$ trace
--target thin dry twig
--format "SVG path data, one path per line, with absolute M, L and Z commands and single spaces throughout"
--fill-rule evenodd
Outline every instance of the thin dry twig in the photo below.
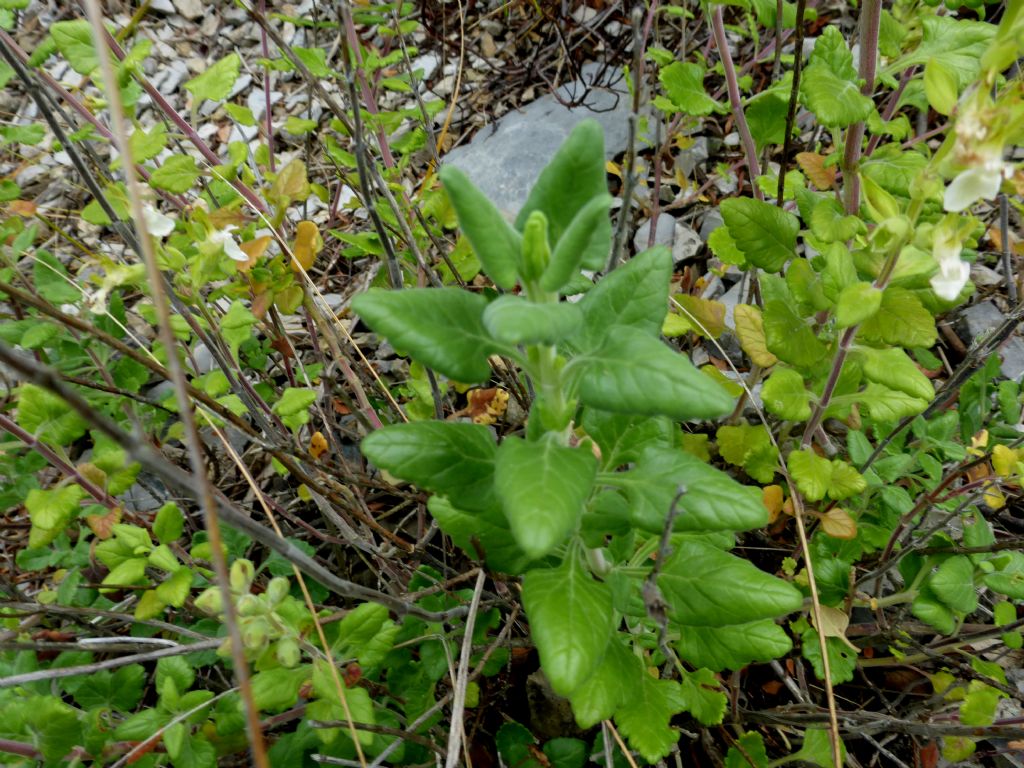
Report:
M 449 768 L 455 768 L 459 759 L 460 749 L 464 734 L 463 715 L 468 684 L 470 656 L 472 645 L 472 638 L 486 574 L 481 568 L 478 573 L 473 595 L 466 620 L 460 655 L 458 672 L 455 682 L 454 694 L 445 766 Z

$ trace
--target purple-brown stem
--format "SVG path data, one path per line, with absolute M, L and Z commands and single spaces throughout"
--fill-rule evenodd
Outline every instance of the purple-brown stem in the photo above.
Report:
M 734 118 L 745 152 L 752 190 L 755 198 L 763 201 L 764 197 L 756 182 L 760 172 L 755 143 L 744 115 L 738 81 L 725 30 L 722 5 L 716 5 L 711 16 L 712 33 L 723 65 L 729 98 Z
M 864 81 L 860 91 L 869 98 L 873 97 L 877 65 L 879 36 L 882 5 L 881 0 L 864 0 L 860 20 L 860 58 L 858 75 Z M 843 191 L 844 207 L 847 215 L 855 215 L 859 208 L 860 200 L 860 181 L 858 168 L 862 153 L 862 144 L 865 133 L 865 121 L 860 121 L 850 126 L 847 132 L 842 166 L 844 181 Z
M 268 66 L 265 70 L 263 80 L 265 107 L 265 122 L 268 152 L 268 165 L 271 172 L 275 171 L 273 131 L 271 108 L 271 93 L 272 89 L 271 78 L 271 70 Z M 261 50 L 264 58 L 270 59 L 268 38 L 266 30 L 261 28 Z M 266 14 L 265 0 L 259 0 L 260 14 Z
M 143 88 L 163 114 L 168 117 L 210 164 L 216 166 L 221 164 L 221 160 L 189 124 L 154 86 L 147 80 L 140 77 L 139 81 Z M 230 182 L 237 192 L 257 211 L 267 216 L 271 213 L 267 206 L 252 189 L 242 182 L 236 179 Z M 105 40 L 111 51 L 119 61 L 124 59 L 125 53 L 115 39 L 105 30 Z

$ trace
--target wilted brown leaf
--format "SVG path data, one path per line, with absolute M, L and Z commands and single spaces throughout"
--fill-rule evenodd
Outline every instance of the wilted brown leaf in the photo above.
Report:
M 326 439 L 320 431 L 316 431 L 311 437 L 309 445 L 309 452 L 315 460 L 328 450 L 328 444 Z
M 484 389 L 472 389 L 467 392 L 467 399 L 468 403 L 466 411 L 471 417 L 474 423 L 486 425 L 493 424 L 506 413 L 508 405 L 509 393 L 499 388 L 488 388 Z
M 240 262 L 236 263 L 236 267 L 243 272 L 247 272 L 263 256 L 272 240 L 271 236 L 265 235 L 240 244 L 240 248 L 248 257 L 247 262 Z
M 291 263 L 292 270 L 298 273 L 300 270 L 307 271 L 312 268 L 317 255 L 323 247 L 323 241 L 318 228 L 314 222 L 304 220 L 297 223 L 296 236 L 292 249 L 294 258 Z
M 99 540 L 106 540 L 110 538 L 112 534 L 112 529 L 115 524 L 119 523 L 122 518 L 122 507 L 115 507 L 103 515 L 89 515 L 85 516 L 85 520 L 88 526 Z
M 774 523 L 783 512 L 784 508 L 783 488 L 779 485 L 769 485 L 762 488 L 762 496 L 764 505 L 768 511 L 769 517 L 769 524 Z
M 811 152 L 801 152 L 796 155 L 796 159 L 801 169 L 819 190 L 828 190 L 834 185 L 837 175 L 835 166 L 825 167 L 826 156 Z
M 36 204 L 32 201 L 20 200 L 12 200 L 8 205 L 10 212 L 24 218 L 29 218 L 35 215 L 37 208 Z
M 822 527 L 826 534 L 835 538 L 850 540 L 856 537 L 857 533 L 857 528 L 855 520 L 845 510 L 838 508 L 833 508 L 826 513 L 820 516 Z

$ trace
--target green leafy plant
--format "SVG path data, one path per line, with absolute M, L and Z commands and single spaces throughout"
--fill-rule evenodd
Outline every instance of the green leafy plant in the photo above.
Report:
M 611 245 L 601 132 L 596 123 L 582 122 L 538 179 L 514 227 L 454 168 L 440 174 L 464 232 L 488 276 L 511 293 L 487 297 L 461 289 L 374 290 L 357 298 L 354 307 L 364 321 L 417 360 L 452 379 L 475 384 L 490 377 L 492 358 L 515 361 L 536 393 L 524 435 L 508 435 L 498 444 L 485 426 L 429 421 L 387 426 L 366 437 L 360 447 L 376 466 L 432 492 L 428 507 L 446 533 L 472 555 L 480 554 L 492 569 L 523 575 L 523 601 L 544 672 L 555 692 L 572 700 L 578 724 L 585 727 L 612 717 L 638 752 L 652 762 L 668 753 L 677 737 L 669 726 L 672 716 L 686 710 L 706 725 L 721 721 L 726 701 L 711 672 L 786 654 L 790 641 L 773 619 L 801 608 L 800 591 L 729 552 L 736 532 L 764 525 L 768 517 L 759 495 L 682 449 L 678 422 L 726 416 L 735 403 L 722 387 L 657 338 L 667 310 L 671 261 L 667 250 L 650 250 L 597 282 L 575 302 L 563 300 L 565 291 L 575 293 L 581 268 L 603 265 Z M 654 679 L 646 669 L 663 661 L 665 644 L 699 669 L 690 673 L 675 659 L 678 676 Z

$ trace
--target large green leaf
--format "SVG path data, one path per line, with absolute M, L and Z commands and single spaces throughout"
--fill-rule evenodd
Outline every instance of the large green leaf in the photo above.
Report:
M 801 593 L 791 584 L 761 571 L 751 563 L 703 542 L 684 539 L 665 563 L 657 583 L 670 606 L 672 618 L 682 625 L 717 627 L 748 623 L 783 615 L 800 609 L 803 599 Z
M 482 382 L 490 376 L 489 356 L 495 349 L 495 343 L 484 327 L 482 318 L 487 305 L 485 297 L 457 288 L 422 288 L 397 291 L 372 289 L 354 299 L 353 308 L 373 330 L 383 335 L 397 348 L 446 376 L 464 383 Z
M 644 252 L 599 281 L 578 303 L 584 314 L 584 326 L 573 340 L 574 345 L 585 351 L 595 349 L 606 336 L 623 325 L 641 330 L 653 338 L 659 334 L 668 309 L 669 283 L 672 272 L 672 254 L 667 248 L 657 247 Z
M 74 518 L 80 503 L 87 493 L 76 483 L 52 489 L 34 489 L 29 491 L 25 499 L 25 506 L 28 511 L 32 525 L 29 535 L 29 547 L 34 548 L 43 547 L 51 543 L 58 535 L 64 531 Z
M 694 456 L 676 449 L 654 446 L 644 449 L 632 470 L 602 477 L 605 482 L 624 491 L 630 503 L 630 513 L 633 524 L 647 531 L 662 532 L 672 503 L 681 487 L 686 488 L 678 503 L 674 527 L 675 531 L 741 531 L 759 527 L 767 524 L 768 514 L 757 489 L 744 486 L 725 473 L 710 466 Z
M 605 653 L 613 633 L 613 610 L 611 593 L 606 584 L 595 581 L 574 556 L 569 556 L 560 568 L 528 571 L 523 580 L 522 601 L 530 622 L 531 634 L 539 652 L 542 668 L 555 692 L 563 696 L 571 695 L 594 672 Z
M 540 174 L 516 220 L 516 228 L 521 232 L 531 212 L 539 209 L 548 219 L 550 243 L 555 247 L 569 228 L 577 213 L 595 197 L 607 195 L 603 130 L 597 121 L 588 119 L 581 122 L 574 128 L 551 161 Z M 589 243 L 582 260 L 586 268 L 599 269 L 605 266 L 611 235 L 611 224 L 607 216 L 597 222 L 599 232 Z
M 999 570 L 986 574 L 983 578 L 984 582 L 989 588 L 1014 600 L 1024 600 L 1024 554 L 1016 551 L 1012 551 L 1002 554 L 992 561 Z
M 648 674 L 643 674 L 631 682 L 626 699 L 615 715 L 615 722 L 632 747 L 649 763 L 656 763 L 669 754 L 679 738 L 678 732 L 669 725 L 672 717 L 686 709 L 679 683 L 669 680 L 659 680 Z
M 506 295 L 498 298 L 487 306 L 483 316 L 484 327 L 496 339 L 511 344 L 556 344 L 574 333 L 583 322 L 583 314 L 578 304 L 564 302 L 538 304 L 519 296 Z
M 826 347 L 816 336 L 811 328 L 795 311 L 792 306 L 782 301 L 772 300 L 765 303 L 763 315 L 764 330 L 768 350 L 781 360 L 802 369 L 812 369 L 826 357 L 828 351 Z
M 977 608 L 978 599 L 974 581 L 974 565 L 966 555 L 956 555 L 945 559 L 930 579 L 929 585 L 937 597 L 950 609 L 964 615 L 971 613 Z
M 521 246 L 521 236 L 490 201 L 462 171 L 452 166 L 445 166 L 440 173 L 440 178 L 456 212 L 461 230 L 468 239 L 484 270 L 498 287 L 509 290 L 515 286 L 517 269 Z
M 376 430 L 363 439 L 360 449 L 377 467 L 429 491 L 451 496 L 456 503 L 467 509 L 484 509 L 494 503 L 493 486 L 497 446 L 491 432 L 485 426 L 465 423 L 428 421 L 393 425 Z
M 67 60 L 76 73 L 83 75 L 89 75 L 98 67 L 99 61 L 93 40 L 93 34 L 89 21 L 82 19 L 66 21 L 59 21 L 51 25 L 50 32 L 57 49 Z
M 792 649 L 792 642 L 786 632 L 772 620 L 766 619 L 746 624 L 722 627 L 687 626 L 682 628 L 676 647 L 681 657 L 695 667 L 705 667 L 714 671 L 729 669 L 738 670 L 755 661 L 765 662 L 783 656 Z
M 800 227 L 798 219 L 792 214 L 768 203 L 750 198 L 733 198 L 722 202 L 720 212 L 732 238 L 749 263 L 771 272 L 779 272 L 788 260 L 795 256 L 796 239 Z
M 961 89 L 973 82 L 979 75 L 981 59 L 996 31 L 996 24 L 959 19 L 949 16 L 928 15 L 922 21 L 923 32 L 921 42 L 916 50 L 891 65 L 890 70 L 900 72 L 913 65 L 926 65 L 931 58 L 937 60 L 957 76 Z
M 727 415 L 734 406 L 733 398 L 714 380 L 697 370 L 685 356 L 672 350 L 658 339 L 641 330 L 629 327 L 615 329 L 600 348 L 573 361 L 583 366 L 579 378 L 579 397 L 583 404 L 614 412 L 668 416 L 679 421 L 714 418 Z
M 881 384 L 891 389 L 900 391 L 912 397 L 930 401 L 934 396 L 934 391 L 930 381 L 914 362 L 903 350 L 898 348 L 880 349 L 861 347 L 856 353 L 861 362 L 864 375 L 868 380 Z
M 926 399 L 918 398 L 901 391 L 892 389 L 877 383 L 869 383 L 863 391 L 856 395 L 846 396 L 852 400 L 856 400 L 866 407 L 871 417 L 876 420 L 883 421 L 894 421 L 923 412 L 929 405 L 931 398 Z
M 589 408 L 584 410 L 582 424 L 585 431 L 600 446 L 602 468 L 613 470 L 625 464 L 635 462 L 645 447 L 652 445 L 670 447 L 674 444 L 675 428 L 667 417 L 645 417 L 627 414 L 618 414 Z
M 548 437 L 532 443 L 515 437 L 505 438 L 498 450 L 494 478 L 495 486 L 515 540 L 525 553 L 536 558 L 542 557 L 558 546 L 575 527 L 592 488 L 598 462 L 590 450 L 563 446 Z
M 557 291 L 567 284 L 571 278 L 578 273 L 588 252 L 603 252 L 607 254 L 610 250 L 610 229 L 604 225 L 608 220 L 608 210 L 612 198 L 606 194 L 594 197 L 578 212 L 563 235 L 558 241 L 551 255 L 549 264 L 540 279 L 540 284 L 543 289 L 549 291 Z
M 582 728 L 588 729 L 612 716 L 626 697 L 634 681 L 647 674 L 637 657 L 617 637 L 612 639 L 600 663 L 592 674 L 569 697 L 577 724 Z
M 664 88 L 671 105 L 676 110 L 691 115 L 708 115 L 719 106 L 707 93 L 704 82 L 705 68 L 697 63 L 676 61 L 660 69 L 659 80 Z
M 830 127 L 846 127 L 867 118 L 873 107 L 872 101 L 861 93 L 851 53 L 837 26 L 828 26 L 818 39 L 801 82 L 801 92 L 805 102 L 821 124 Z
M 474 559 L 485 558 L 490 569 L 502 573 L 520 573 L 527 568 L 532 559 L 523 552 L 514 541 L 506 518 L 497 504 L 490 508 L 471 512 L 456 508 L 446 497 L 434 495 L 428 501 L 428 508 L 443 532 L 452 538 L 453 542 Z
M 206 100 L 218 101 L 226 98 L 230 93 L 240 73 L 241 61 L 240 56 L 233 52 L 216 62 L 199 75 L 184 84 L 184 88 L 192 94 L 197 103 Z
M 154 188 L 165 190 L 177 194 L 181 194 L 187 192 L 202 173 L 194 159 L 188 155 L 173 155 L 151 174 L 150 183 Z
M 909 290 L 891 286 L 884 291 L 880 310 L 862 324 L 859 332 L 861 337 L 867 341 L 889 345 L 896 345 L 908 348 L 920 347 L 929 348 L 936 342 L 937 336 L 934 319 L 916 296 Z
M 871 283 L 859 281 L 846 286 L 839 294 L 835 314 L 837 325 L 842 328 L 859 324 L 872 316 L 880 308 L 883 295 L 884 294 Z
M 62 398 L 36 385 L 26 383 L 20 387 L 17 408 L 16 422 L 25 430 L 43 442 L 53 446 L 66 446 L 86 433 L 86 422 Z
M 787 463 L 790 475 L 800 491 L 808 501 L 818 501 L 824 498 L 830 487 L 832 479 L 832 465 L 828 459 L 817 455 L 812 449 L 803 449 L 791 452 L 787 458 Z
M 776 367 L 762 388 L 762 400 L 767 411 L 781 418 L 793 421 L 803 421 L 809 419 L 811 414 L 810 403 L 810 394 L 804 385 L 803 376 L 793 369 Z

